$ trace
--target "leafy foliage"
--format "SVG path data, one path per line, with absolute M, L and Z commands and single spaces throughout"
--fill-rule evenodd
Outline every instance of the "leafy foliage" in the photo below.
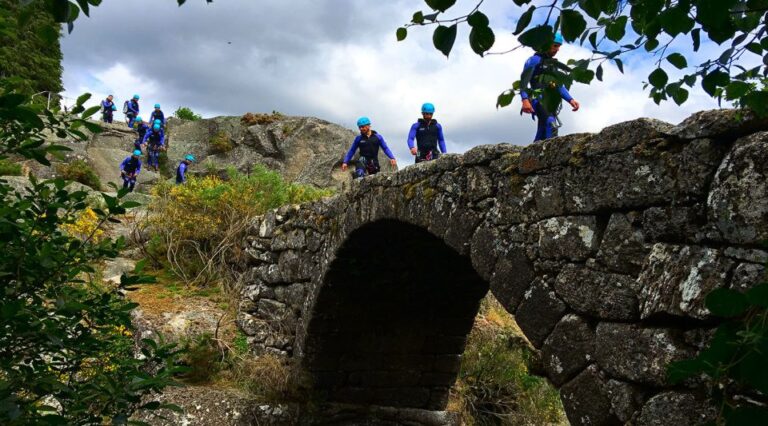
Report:
M 448 410 L 458 412 L 461 417 L 462 424 L 474 425 L 523 424 L 561 424 L 564 420 L 564 414 L 557 390 L 550 386 L 545 379 L 529 374 L 529 366 L 533 355 L 511 316 L 490 294 L 484 299 L 465 348 L 457 381 L 451 391 Z
M 174 113 L 175 117 L 180 119 L 192 121 L 196 121 L 202 119 L 201 115 L 194 113 L 190 108 L 186 107 L 179 107 Z
M 91 166 L 84 160 L 75 160 L 68 163 L 58 165 L 57 170 L 61 177 L 67 180 L 78 182 L 97 190 L 101 190 L 101 184 L 100 179 Z
M 234 148 L 234 144 L 232 143 L 230 135 L 225 131 L 219 131 L 210 139 L 209 144 L 209 152 L 213 154 L 217 154 L 229 152 Z
M 560 75 L 552 75 L 556 83 L 569 86 L 574 82 L 588 84 L 596 78 L 602 80 L 604 66 L 612 63 L 623 73 L 622 55 L 639 52 L 654 57 L 657 68 L 649 74 L 646 87 L 655 103 L 670 99 L 679 105 L 688 99 L 690 90 L 698 81 L 705 92 L 716 99 L 732 101 L 739 107 L 749 108 L 761 115 L 768 115 L 768 14 L 768 0 L 634 0 L 626 1 L 604 0 L 560 0 L 541 6 L 531 5 L 522 13 L 514 33 L 520 44 L 509 51 L 525 46 L 545 52 L 553 42 L 553 33 L 559 30 L 567 42 L 576 42 L 592 50 L 591 58 L 568 61 L 569 71 Z M 410 23 L 396 30 L 397 41 L 405 40 L 410 26 L 436 25 L 433 35 L 433 42 L 436 49 L 448 57 L 455 43 L 458 26 L 464 23 L 470 26 L 469 45 L 479 56 L 487 55 L 496 42 L 488 20 L 479 9 L 483 2 L 479 0 L 469 13 L 455 18 L 440 19 L 457 2 L 450 0 L 424 0 L 433 13 L 415 12 Z M 670 50 L 675 40 L 688 40 L 694 52 L 699 50 L 702 38 L 708 39 L 724 47 L 721 52 L 701 63 L 692 65 L 684 53 Z M 508 106 L 521 87 L 519 81 L 498 96 L 497 107 Z M 664 68 L 670 66 L 681 71 L 681 77 L 672 80 Z M 520 8 L 532 0 L 513 0 Z M 763 66 L 747 66 L 762 57 Z M 557 93 L 536 93 L 543 96 L 545 101 Z M 540 18 L 533 24 L 535 14 Z
M 0 176 L 18 176 L 22 175 L 22 167 L 19 163 L 12 161 L 8 159 L 0 160 Z
M 760 424 L 768 417 L 768 372 L 765 367 L 768 363 L 768 281 L 742 293 L 729 289 L 716 289 L 706 296 L 706 307 L 715 315 L 728 319 L 719 326 L 709 344 L 696 358 L 672 363 L 668 368 L 669 379 L 674 384 L 693 379 L 704 374 L 712 380 L 713 395 L 720 407 L 718 424 L 735 425 Z
M 130 312 L 135 306 L 94 278 L 94 263 L 116 256 L 125 245 L 122 239 L 95 238 L 104 225 L 137 204 L 122 201 L 126 191 L 119 191 L 116 197 L 103 194 L 106 209 L 91 210 L 98 218 L 97 223 L 89 223 L 87 236 L 69 234 L 88 209 L 87 192 L 69 190 L 64 179 L 39 181 L 31 175 L 27 189 L 19 191 L 0 179 L 0 250 L 4 254 L 0 259 L 0 345 L 0 423 L 6 425 L 49 424 L 126 424 L 131 413 L 141 408 L 160 408 L 159 402 L 146 403 L 143 398 L 161 390 L 179 370 L 175 365 L 176 349 L 150 340 L 143 340 L 142 359 L 135 358 Z M 99 108 L 84 109 L 83 105 L 90 96 L 81 96 L 72 111 L 81 117 L 65 116 L 30 105 L 30 97 L 8 89 L 7 81 L 0 79 L 0 160 L 11 153 L 49 165 L 47 157 L 69 149 L 45 142 L 45 135 L 54 134 L 61 137 L 83 138 L 78 128 L 84 126 L 97 130 L 87 119 Z M 119 288 L 130 289 L 151 279 L 141 275 L 122 275 Z M 135 273 L 140 274 L 143 264 L 138 264 Z
M 58 93 L 63 89 L 61 81 L 62 69 L 60 62 L 62 58 L 59 41 L 59 29 L 50 14 L 46 12 L 46 5 L 41 1 L 36 1 L 27 6 L 22 6 L 18 0 L 0 0 L 0 78 L 5 79 L 12 78 L 17 91 L 30 95 L 41 93 L 35 100 L 41 102 L 47 99 L 47 92 L 55 94 L 54 100 L 58 101 Z
M 223 260 L 230 255 L 229 250 L 239 244 L 243 232 L 252 218 L 282 205 L 314 200 L 329 195 L 330 191 L 288 183 L 277 173 L 257 164 L 250 174 L 242 174 L 232 168 L 227 170 L 228 179 L 224 180 L 216 176 L 190 177 L 184 185 L 159 185 L 154 188 L 156 198 L 150 206 L 152 214 L 149 225 L 151 234 L 161 236 L 166 250 L 167 266 L 186 282 L 206 283 L 222 273 L 227 268 Z

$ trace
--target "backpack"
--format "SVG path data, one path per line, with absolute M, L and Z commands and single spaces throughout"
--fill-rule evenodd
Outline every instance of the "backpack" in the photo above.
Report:
M 125 102 L 123 106 L 123 113 L 126 114 L 128 113 L 129 109 L 129 102 L 131 101 L 125 101 Z

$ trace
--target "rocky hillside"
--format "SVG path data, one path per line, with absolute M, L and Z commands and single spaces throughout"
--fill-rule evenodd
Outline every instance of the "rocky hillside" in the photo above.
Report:
M 188 153 L 194 154 L 198 161 L 192 169 L 192 173 L 219 171 L 232 166 L 243 172 L 248 172 L 254 165 L 261 164 L 282 174 L 288 181 L 316 186 L 341 188 L 350 181 L 351 175 L 340 170 L 342 158 L 355 136 L 353 131 L 317 118 L 286 116 L 279 114 L 249 114 L 242 117 L 219 117 L 194 121 L 169 119 L 167 134 L 168 148 L 166 165 L 161 164 L 161 173 L 156 173 L 145 168 L 139 176 L 137 191 L 146 193 L 157 181 L 172 178 L 176 165 Z M 107 183 L 112 182 L 122 185 L 119 173 L 119 163 L 131 152 L 136 134 L 122 123 L 103 124 L 104 132 L 90 136 L 88 141 L 54 140 L 73 149 L 60 160 L 53 162 L 53 167 L 45 167 L 31 161 L 25 163 L 24 176 L 29 170 L 42 179 L 62 174 L 62 167 L 77 160 L 82 160 L 93 170 L 100 180 L 102 190 L 108 190 Z M 381 164 L 386 164 L 382 153 Z

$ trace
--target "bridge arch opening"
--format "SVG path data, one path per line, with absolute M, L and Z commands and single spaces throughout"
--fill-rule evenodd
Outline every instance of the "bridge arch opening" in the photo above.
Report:
M 420 227 L 394 220 L 381 220 L 364 226 L 352 232 L 337 252 L 327 271 L 316 299 L 306 333 L 303 364 L 313 381 L 314 388 L 327 400 L 333 402 L 438 410 L 446 407 L 450 388 L 457 376 L 468 333 L 471 329 L 481 301 L 490 286 L 475 272 L 468 256 L 462 256 L 437 237 Z

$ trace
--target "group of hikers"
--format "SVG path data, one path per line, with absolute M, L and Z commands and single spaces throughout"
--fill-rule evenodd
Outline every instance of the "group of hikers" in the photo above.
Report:
M 137 135 L 133 145 L 132 155 L 125 158 L 120 165 L 121 177 L 123 181 L 123 188 L 127 188 L 130 192 L 134 190 L 137 178 L 142 168 L 141 157 L 143 153 L 141 147 L 146 147 L 148 166 L 155 171 L 159 171 L 159 157 L 161 152 L 168 150 L 165 135 L 166 118 L 161 108 L 160 104 L 156 103 L 147 123 L 138 115 L 140 110 L 139 103 L 140 96 L 136 94 L 124 103 L 123 109 L 128 127 L 134 129 Z M 196 160 L 192 154 L 187 154 L 177 167 L 176 172 L 176 184 L 186 183 L 186 172 L 189 166 Z M 114 96 L 110 94 L 101 104 L 102 112 L 102 118 L 105 123 L 113 123 L 113 112 L 117 110 L 114 101 Z
M 553 111 L 549 111 L 542 101 L 541 90 L 549 86 L 558 90 L 560 97 L 571 105 L 573 111 L 577 111 L 581 106 L 569 93 L 564 85 L 555 86 L 553 82 L 545 82 L 543 76 L 552 74 L 556 69 L 566 67 L 554 58 L 563 43 L 563 36 L 558 31 L 547 49 L 537 52 L 526 61 L 521 77 L 520 91 L 522 102 L 521 113 L 531 114 L 533 120 L 537 120 L 537 130 L 534 141 L 555 137 L 561 124 L 558 118 L 560 105 Z M 138 135 L 134 145 L 133 155 L 124 160 L 120 167 L 125 187 L 132 191 L 141 168 L 142 145 L 147 147 L 148 163 L 156 172 L 159 168 L 159 153 L 167 148 L 164 134 L 165 118 L 159 104 L 155 104 L 149 122 L 145 123 L 139 115 L 139 95 L 134 95 L 132 99 L 125 102 L 123 109 L 128 126 L 135 129 Z M 350 148 L 344 157 L 341 167 L 343 171 L 347 171 L 350 162 L 359 149 L 360 154 L 355 164 L 354 177 L 359 178 L 378 173 L 380 169 L 378 155 L 380 148 L 389 159 L 392 167 L 396 167 L 397 163 L 394 155 L 387 145 L 383 136 L 371 128 L 371 120 L 364 116 L 358 119 L 357 123 L 360 133 L 354 140 Z M 411 126 L 407 141 L 410 152 L 415 158 L 416 163 L 434 160 L 447 152 L 442 126 L 434 119 L 435 107 L 432 103 L 423 103 L 421 110 L 422 117 Z M 187 167 L 196 160 L 193 155 L 187 154 L 177 167 L 176 182 L 180 184 L 185 182 Z M 102 103 L 103 121 L 111 123 L 116 108 L 111 94 Z
M 542 96 L 538 94 L 549 84 L 554 88 L 554 83 L 541 81 L 543 76 L 565 66 L 554 58 L 563 43 L 563 37 L 559 31 L 554 36 L 553 42 L 546 51 L 537 52 L 526 61 L 521 77 L 521 93 L 522 102 L 521 113 L 531 114 L 533 120 L 538 120 L 535 141 L 556 137 L 561 124 L 558 118 L 560 107 L 550 112 L 542 101 Z M 356 163 L 354 175 L 357 178 L 378 173 L 380 169 L 378 158 L 379 149 L 382 149 L 393 167 L 396 166 L 396 159 L 386 143 L 382 135 L 371 129 L 371 120 L 367 117 L 361 117 L 356 121 L 361 134 L 356 137 L 343 160 L 341 167 L 343 171 L 347 170 L 350 162 L 359 149 L 360 154 Z M 424 103 L 421 109 L 422 117 L 411 126 L 407 142 L 411 154 L 415 156 L 415 163 L 437 159 L 441 153 L 447 153 L 442 127 L 433 117 L 436 107 L 431 103 Z M 581 106 L 570 94 L 564 84 L 557 87 L 561 98 L 570 104 L 573 111 L 577 111 Z

